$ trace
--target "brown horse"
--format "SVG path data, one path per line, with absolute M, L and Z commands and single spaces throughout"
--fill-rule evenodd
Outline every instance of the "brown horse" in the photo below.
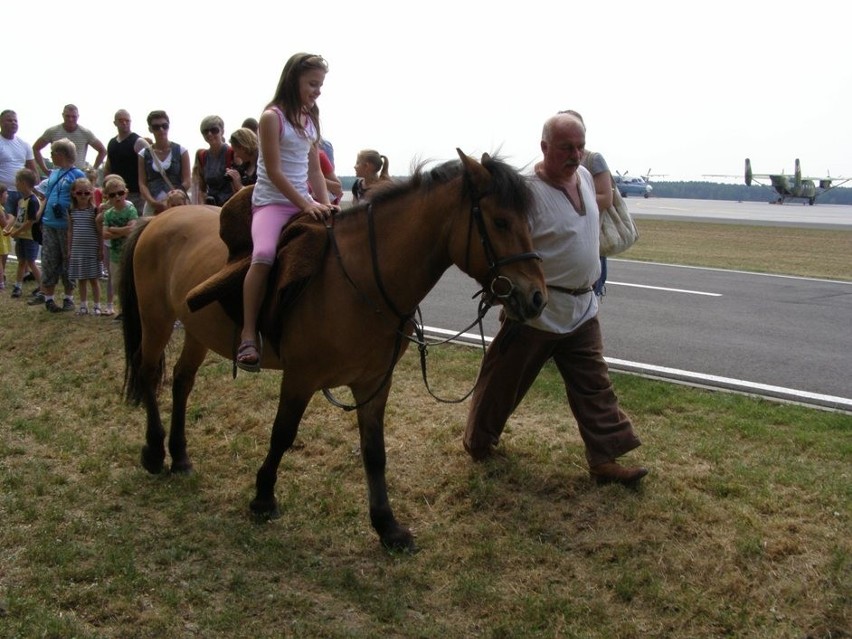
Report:
M 281 455 L 291 447 L 308 402 L 316 390 L 348 386 L 356 400 L 362 458 L 367 477 L 371 523 L 386 548 L 413 549 L 412 533 L 397 522 L 389 504 L 386 487 L 383 421 L 393 368 L 405 349 L 415 309 L 452 263 L 476 279 L 517 320 L 538 316 L 546 303 L 545 285 L 537 254 L 532 252 L 527 215 L 531 196 L 524 178 L 502 161 L 483 155 L 481 163 L 458 152 L 462 162 L 448 162 L 430 170 L 418 170 L 412 177 L 377 194 L 372 202 L 336 214 L 330 234 L 332 248 L 319 257 L 318 269 L 290 304 L 271 304 L 270 316 L 276 330 L 267 332 L 262 367 L 285 370 L 268 453 L 257 474 L 252 512 L 265 518 L 279 515 L 274 490 Z M 184 345 L 173 372 L 173 404 L 169 444 L 173 472 L 188 472 L 192 467 L 186 450 L 185 419 L 187 399 L 208 349 L 232 359 L 237 328 L 218 302 L 191 313 L 186 301 L 188 292 L 224 267 L 229 252 L 219 236 L 219 214 L 207 206 L 185 206 L 164 213 L 139 225 L 126 243 L 120 294 L 124 319 L 127 399 L 144 404 L 147 412 L 146 440 L 141 463 L 150 473 L 162 472 L 165 458 L 164 433 L 156 396 L 164 375 L 164 352 L 177 319 L 185 329 Z

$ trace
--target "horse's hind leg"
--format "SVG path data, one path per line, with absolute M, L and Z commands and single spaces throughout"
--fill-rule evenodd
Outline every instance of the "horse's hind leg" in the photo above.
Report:
M 278 469 L 282 456 L 292 445 L 298 431 L 298 427 L 309 401 L 312 392 L 295 392 L 286 388 L 286 374 L 282 379 L 280 399 L 271 435 L 269 451 L 256 476 L 256 495 L 249 506 L 256 517 L 264 518 L 277 518 L 280 514 L 274 492 Z
M 173 370 L 171 427 L 169 435 L 169 450 L 172 460 L 171 471 L 175 473 L 189 473 L 192 469 L 192 464 L 187 452 L 185 428 L 187 399 L 195 383 L 197 371 L 203 362 L 208 350 L 203 344 L 193 337 L 190 333 L 186 333 L 181 354 Z
M 384 436 L 384 414 L 390 387 L 389 382 L 379 394 L 366 404 L 357 408 L 362 458 L 367 478 L 370 514 L 371 522 L 385 547 L 394 550 L 414 551 L 416 549 L 411 532 L 397 522 L 390 505 L 387 492 L 386 475 L 386 454 Z M 358 403 L 369 397 L 376 385 L 367 392 L 360 392 L 353 387 L 353 393 Z M 380 379 L 375 384 L 381 383 Z
M 165 457 L 165 432 L 162 423 L 158 405 L 158 389 L 162 374 L 162 368 L 164 364 L 164 352 L 172 331 L 172 324 L 162 330 L 158 330 L 149 323 L 142 332 L 142 339 L 137 355 L 137 372 L 140 400 L 146 408 L 146 423 L 145 444 L 142 449 L 141 464 L 149 472 L 155 475 L 163 471 Z

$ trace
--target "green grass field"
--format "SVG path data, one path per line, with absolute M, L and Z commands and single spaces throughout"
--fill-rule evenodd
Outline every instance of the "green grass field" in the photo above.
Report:
M 389 490 L 398 518 L 415 532 L 420 552 L 410 555 L 384 552 L 369 524 L 355 418 L 314 397 L 294 447 L 282 461 L 277 488 L 283 518 L 259 525 L 248 514 L 255 473 L 265 454 L 280 381 L 274 372 L 230 378 L 230 364 L 212 354 L 201 368 L 188 415 L 188 439 L 196 470 L 192 476 L 148 475 L 139 464 L 145 412 L 121 402 L 121 333 L 113 320 L 50 313 L 9 298 L 8 291 L 0 295 L 0 407 L 0 637 L 101 638 L 356 638 L 395 637 L 700 638 L 831 639 L 851 636 L 852 550 L 850 527 L 852 416 L 615 374 L 616 390 L 645 444 L 629 457 L 651 467 L 640 491 L 597 486 L 587 478 L 583 449 L 556 371 L 548 366 L 509 424 L 497 457 L 481 465 L 470 462 L 460 445 L 467 405 L 437 403 L 424 390 L 415 351 L 406 354 L 397 371 L 386 419 Z M 782 242 L 802 247 L 802 236 L 779 238 L 765 229 L 730 230 L 750 237 L 745 268 L 852 280 L 849 264 L 825 258 L 849 246 L 852 234 L 812 238 L 820 250 L 809 258 L 791 249 L 773 258 L 771 246 Z M 642 240 L 625 258 L 700 263 L 733 241 L 723 230 L 641 223 Z M 439 396 L 460 397 L 472 386 L 481 354 L 471 348 L 443 347 L 430 349 L 430 380 Z M 654 246 L 664 231 L 683 244 L 678 250 Z M 172 365 L 183 336 L 177 331 L 168 355 Z M 160 398 L 165 418 L 171 409 L 168 392 Z
M 852 280 L 852 231 L 801 229 L 786 227 L 760 227 L 675 221 L 637 220 L 637 225 L 640 231 L 640 240 L 620 257 L 637 260 L 711 267 L 843 280 Z

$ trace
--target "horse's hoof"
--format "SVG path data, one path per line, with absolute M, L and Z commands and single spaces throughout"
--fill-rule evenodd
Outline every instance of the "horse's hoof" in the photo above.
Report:
M 150 448 L 147 445 L 143 447 L 141 455 L 141 464 L 150 474 L 159 474 L 163 472 L 164 468 L 164 456 L 160 456 L 152 453 Z
M 193 472 L 193 464 L 189 461 L 182 462 L 173 462 L 171 466 L 170 472 L 173 474 L 187 475 L 191 475 Z
M 278 508 L 277 500 L 274 499 L 270 501 L 255 498 L 250 504 L 250 509 L 253 517 L 257 523 L 265 523 L 280 518 L 281 514 Z
M 412 533 L 407 529 L 402 527 L 398 527 L 391 532 L 381 535 L 381 542 L 384 547 L 391 551 L 399 551 L 412 554 L 418 551 Z

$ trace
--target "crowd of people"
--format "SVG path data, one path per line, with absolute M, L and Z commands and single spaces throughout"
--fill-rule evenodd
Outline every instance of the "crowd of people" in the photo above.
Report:
M 204 117 L 200 129 L 209 147 L 196 152 L 192 167 L 188 150 L 169 139 L 169 117 L 164 110 L 153 111 L 146 116 L 150 139 L 132 132 L 130 115 L 123 109 L 115 113 L 116 136 L 105 147 L 89 130 L 79 126 L 77 107 L 65 105 L 62 124 L 48 128 L 32 147 L 16 137 L 18 116 L 11 110 L 1 112 L 0 199 L 12 213 L 4 216 L 4 235 L 14 238 L 18 269 L 12 297 L 21 297 L 23 276 L 29 271 L 38 286 L 31 303 L 43 303 L 50 313 L 74 309 L 74 282 L 81 288 L 79 314 L 88 315 L 88 292 L 92 295 L 94 315 L 112 313 L 114 281 L 107 280 L 107 307 L 100 308 L 100 282 L 107 253 L 107 273 L 115 273 L 123 242 L 139 215 L 153 215 L 188 202 L 221 206 L 240 189 L 254 183 L 251 201 L 252 260 L 243 284 L 243 326 L 235 364 L 252 373 L 261 369 L 263 344 L 256 324 L 281 229 L 299 212 L 323 221 L 334 214 L 343 191 L 333 169 L 333 149 L 323 142 L 317 103 L 329 66 L 320 55 L 299 53 L 287 60 L 273 97 L 257 121 L 248 120 L 226 140 L 224 122 L 216 115 Z M 522 324 L 504 316 L 500 330 L 487 351 L 474 390 L 463 441 L 464 447 L 475 460 L 487 458 L 498 444 L 505 425 L 547 361 L 553 360 L 565 383 L 568 402 L 584 442 L 591 477 L 599 483 L 637 484 L 648 472 L 645 467 L 623 467 L 616 459 L 641 445 L 629 418 L 620 408 L 608 374 L 598 317 L 598 301 L 603 285 L 599 245 L 599 209 L 612 205 L 611 176 L 602 155 L 585 151 L 585 124 L 577 111 L 561 111 L 544 122 L 541 139 L 542 159 L 530 177 L 534 199 L 530 219 L 534 247 L 541 256 L 549 300 L 540 318 Z M 371 190 L 390 178 L 388 158 L 369 148 L 357 154 L 354 203 L 368 201 Z M 98 193 L 96 174 L 83 173 L 89 145 L 97 152 L 92 170 L 105 163 L 102 193 Z M 39 151 L 49 144 L 52 166 L 49 170 Z M 55 298 L 55 288 L 61 280 L 64 296 L 60 303 Z M 41 241 L 41 271 L 34 259 Z M 39 168 L 45 177 L 37 181 Z
M 6 270 L 8 256 L 14 255 L 18 268 L 8 284 L 13 298 L 25 297 L 24 282 L 33 281 L 34 287 L 26 296 L 31 305 L 43 304 L 48 312 L 75 311 L 77 315 L 114 316 L 115 276 L 124 240 L 140 216 L 158 214 L 168 208 L 190 203 L 222 206 L 235 192 L 257 182 L 260 147 L 257 119 L 249 117 L 227 138 L 222 118 L 214 114 L 201 119 L 200 131 L 208 146 L 197 150 L 191 163 L 189 150 L 169 139 L 170 118 L 165 110 L 151 111 L 146 118 L 147 136 L 134 132 L 129 111 L 120 108 L 113 118 L 116 134 L 105 145 L 91 130 L 79 124 L 79 109 L 70 103 L 62 109 L 62 123 L 50 127 L 31 145 L 18 136 L 18 115 L 13 109 L 2 110 L 0 121 L 0 291 L 7 289 Z M 327 191 L 337 205 L 344 192 L 332 165 L 333 147 L 324 140 L 319 155 Z M 62 296 L 56 295 L 55 288 L 61 282 Z M 90 164 L 90 149 L 97 153 Z M 106 283 L 103 299 L 100 282 Z M 49 161 L 41 152 L 49 150 Z M 74 302 L 76 289 L 80 305 Z

